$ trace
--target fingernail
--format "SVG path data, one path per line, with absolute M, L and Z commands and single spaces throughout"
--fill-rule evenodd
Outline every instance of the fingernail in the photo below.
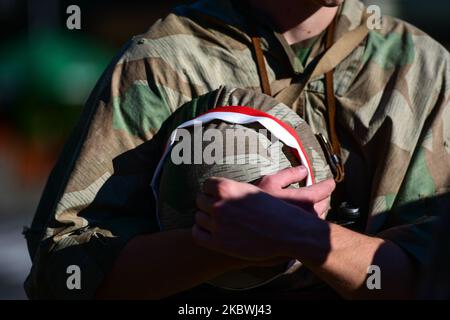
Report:
M 302 165 L 300 165 L 299 167 L 298 165 L 298 171 L 299 169 L 302 173 L 303 172 L 307 171 L 306 167 Z

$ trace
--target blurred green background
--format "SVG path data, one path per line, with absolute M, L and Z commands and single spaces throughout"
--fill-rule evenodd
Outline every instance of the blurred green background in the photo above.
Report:
M 102 72 L 118 50 L 133 35 L 142 33 L 158 18 L 168 13 L 171 8 L 179 4 L 193 2 L 171 0 L 159 1 L 153 0 L 143 1 L 129 0 L 125 1 L 101 0 L 68 1 L 62 0 L 0 0 L 0 196 L 0 299 L 25 299 L 22 283 L 31 265 L 21 232 L 24 225 L 29 225 L 47 176 L 52 167 L 62 145 L 74 124 L 86 99 Z M 372 0 L 365 3 L 380 5 L 383 13 L 398 16 L 418 26 L 448 47 L 450 43 L 450 18 L 450 2 L 446 0 Z M 70 30 L 66 28 L 67 6 L 77 4 L 81 9 L 81 30 Z

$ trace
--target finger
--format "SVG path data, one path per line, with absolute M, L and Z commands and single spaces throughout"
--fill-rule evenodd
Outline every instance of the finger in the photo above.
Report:
M 192 226 L 192 236 L 195 242 L 199 245 L 210 248 L 211 247 L 212 239 L 212 235 L 208 232 L 197 225 Z
M 335 182 L 332 180 L 326 180 L 308 187 L 304 187 L 296 189 L 286 189 L 280 191 L 280 197 L 288 201 L 301 202 L 312 203 L 316 203 L 328 198 L 331 194 L 335 186 Z
M 281 170 L 274 174 L 266 176 L 265 180 L 272 184 L 275 184 L 281 188 L 287 187 L 291 184 L 301 182 L 307 177 L 308 173 L 306 167 L 302 165 L 299 166 L 288 168 Z
M 213 221 L 209 215 L 201 211 L 197 211 L 195 215 L 195 223 L 203 229 L 211 233 L 213 230 Z
M 212 178 L 208 178 L 203 184 L 203 192 L 206 194 L 217 197 L 218 195 L 219 197 L 220 184 L 226 179 L 222 178 L 216 177 L 210 177 Z
M 325 219 L 330 208 L 330 199 L 328 198 L 314 204 L 314 210 L 319 218 L 324 220 Z
M 203 193 L 199 193 L 196 198 L 196 204 L 198 209 L 206 213 L 211 214 L 212 214 L 214 210 L 214 206 L 215 200 L 214 198 L 208 195 Z
M 331 195 L 334 190 L 336 186 L 335 181 L 332 179 L 329 179 L 322 181 L 307 187 L 305 187 L 305 189 L 316 195 L 314 203 L 322 200 L 327 198 Z

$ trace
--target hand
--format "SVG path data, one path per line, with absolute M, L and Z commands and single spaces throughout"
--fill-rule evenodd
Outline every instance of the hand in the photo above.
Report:
M 273 196 L 284 200 L 309 212 L 315 213 L 320 219 L 325 219 L 330 205 L 330 196 L 335 187 L 335 183 L 333 179 L 325 180 L 308 187 L 302 187 L 298 189 L 290 188 L 285 188 L 292 184 L 303 181 L 307 176 L 307 169 L 303 166 L 298 166 L 296 167 L 288 168 L 280 171 L 274 174 L 262 177 L 256 184 L 259 188 Z
M 192 229 L 193 237 L 197 244 L 242 259 L 254 261 L 268 260 L 280 257 L 289 257 L 290 250 L 289 245 L 298 232 L 298 222 L 306 226 L 309 220 L 318 218 L 302 209 L 284 201 L 276 198 L 264 192 L 257 186 L 245 183 L 241 183 L 223 178 L 212 178 L 205 181 L 203 189 L 204 193 L 199 194 L 197 198 L 197 205 L 200 210 L 196 214 L 195 219 L 196 223 Z M 291 195 L 288 191 L 287 198 Z

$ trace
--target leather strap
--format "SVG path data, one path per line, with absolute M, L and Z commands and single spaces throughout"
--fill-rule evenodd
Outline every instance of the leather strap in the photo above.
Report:
M 335 43 L 331 45 L 321 57 L 319 61 L 314 66 L 314 61 L 310 67 L 306 69 L 302 81 L 297 81 L 292 83 L 287 87 L 279 92 L 275 97 L 277 100 L 291 106 L 299 96 L 310 79 L 316 78 L 322 75 L 333 71 L 335 67 L 347 57 L 361 42 L 367 35 L 369 31 L 366 25 L 366 17 L 365 15 L 361 25 L 355 29 L 346 33 Z M 327 38 L 333 40 L 334 32 L 327 32 Z M 330 26 L 328 30 L 332 27 L 334 30 L 334 21 Z
M 260 41 L 260 37 L 252 36 L 252 42 L 256 59 L 257 66 L 258 68 L 258 72 L 262 90 L 263 93 L 270 96 L 272 95 L 266 67 L 263 53 Z
M 330 25 L 327 30 L 326 41 L 326 51 L 317 62 L 306 69 L 302 81 L 296 81 L 275 95 L 277 100 L 286 104 L 291 107 L 299 97 L 309 80 L 325 74 L 326 90 L 327 114 L 328 130 L 331 142 L 331 149 L 328 145 L 328 142 L 323 135 L 318 135 L 318 138 L 325 147 L 336 182 L 342 182 L 344 178 L 344 167 L 341 160 L 341 148 L 336 129 L 336 100 L 334 94 L 334 85 L 333 76 L 334 68 L 348 56 L 363 40 L 367 35 L 369 31 L 367 27 L 367 15 L 364 15 L 360 26 L 346 33 L 334 44 L 334 36 L 337 17 Z M 271 89 L 260 41 L 258 37 L 252 36 L 252 42 L 256 59 L 257 67 L 263 93 L 271 95 Z
M 334 68 L 325 73 L 325 81 L 326 87 L 325 87 L 327 106 L 327 122 L 329 135 L 331 142 L 332 153 L 330 161 L 336 166 L 332 167 L 334 178 L 336 183 L 340 183 L 344 180 L 345 172 L 341 157 L 342 152 L 336 129 L 336 99 L 334 93 Z M 326 40 L 326 49 L 328 53 L 331 47 L 332 48 L 334 40 L 336 18 L 330 25 L 327 31 Z

